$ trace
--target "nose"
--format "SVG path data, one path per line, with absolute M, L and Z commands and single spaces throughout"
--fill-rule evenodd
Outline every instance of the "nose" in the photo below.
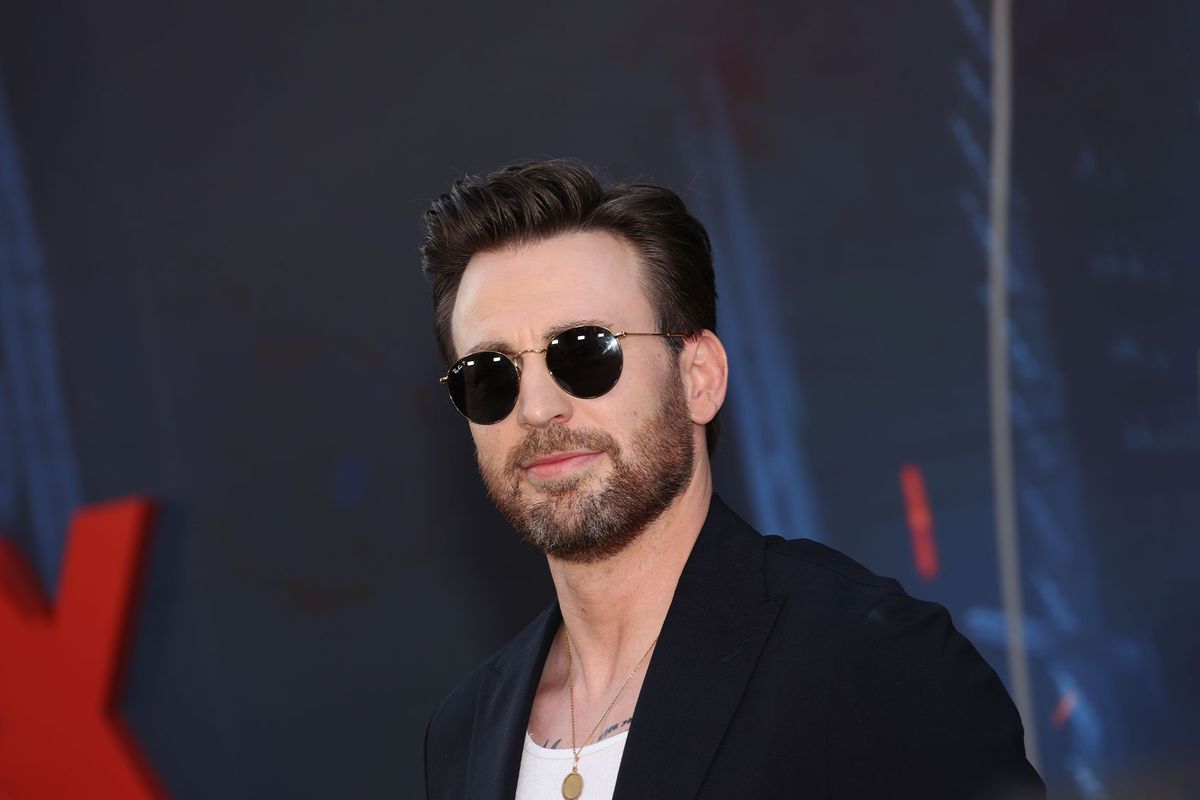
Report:
M 521 369 L 520 388 L 516 409 L 519 425 L 529 428 L 544 428 L 552 424 L 560 424 L 569 420 L 573 411 L 572 398 L 560 388 L 547 368 L 544 354 L 526 353 L 521 357 Z

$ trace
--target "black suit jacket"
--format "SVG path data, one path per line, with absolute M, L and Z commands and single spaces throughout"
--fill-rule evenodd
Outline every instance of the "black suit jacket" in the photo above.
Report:
M 878 577 L 842 554 L 814 542 L 761 536 L 714 497 L 707 519 L 683 571 L 639 696 L 616 784 L 615 800 L 734 799 L 747 798 L 1044 797 L 1044 786 L 1024 756 L 1022 723 L 1001 682 L 971 644 L 955 630 L 944 607 L 910 598 L 894 580 Z M 524 738 L 537 683 L 561 617 L 556 603 L 447 695 L 431 720 L 426 737 L 426 795 L 432 800 L 513 800 Z

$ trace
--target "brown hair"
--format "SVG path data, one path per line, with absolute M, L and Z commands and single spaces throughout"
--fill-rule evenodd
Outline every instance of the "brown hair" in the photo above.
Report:
M 507 166 L 483 178 L 468 176 L 456 181 L 449 192 L 434 200 L 424 216 L 425 238 L 421 248 L 423 271 L 431 279 L 437 341 L 442 355 L 448 362 L 455 356 L 450 333 L 451 316 L 462 275 L 473 255 L 514 245 L 531 244 L 560 234 L 589 231 L 609 232 L 626 240 L 640 257 L 643 266 L 642 279 L 656 315 L 659 331 L 695 336 L 705 329 L 716 331 L 716 293 L 710 242 L 704 227 L 687 210 L 679 196 L 668 189 L 648 184 L 626 183 L 604 186 L 592 170 L 575 160 L 545 160 Z M 705 429 L 709 452 L 715 447 L 719 421 L 715 417 Z M 676 354 L 683 347 L 677 340 L 666 340 Z

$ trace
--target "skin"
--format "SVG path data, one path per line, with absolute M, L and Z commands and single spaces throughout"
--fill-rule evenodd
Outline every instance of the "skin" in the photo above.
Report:
M 653 415 L 672 369 L 678 368 L 693 429 L 694 467 L 689 485 L 669 508 L 624 550 L 609 558 L 587 564 L 546 557 L 573 648 L 575 731 L 579 747 L 659 632 L 683 567 L 708 512 L 713 484 L 703 429 L 723 404 L 728 380 L 725 350 L 713 332 L 705 331 L 686 343 L 676 368 L 663 340 L 653 336 L 624 338 L 625 368 L 615 388 L 599 398 L 581 400 L 568 395 L 554 382 L 540 354 L 523 355 L 520 395 L 514 412 L 494 426 L 469 423 L 480 462 L 500 464 L 530 429 L 557 425 L 601 429 L 612 435 L 625 450 L 630 434 L 643 419 Z M 490 348 L 510 353 L 545 346 L 544 333 L 562 325 L 590 319 L 615 330 L 656 331 L 653 307 L 640 282 L 640 265 L 635 251 L 621 238 L 603 232 L 564 234 L 538 243 L 474 255 L 463 276 L 451 321 L 452 338 L 457 354 Z M 561 629 L 545 664 L 529 722 L 529 731 L 538 744 L 570 747 L 571 737 L 565 646 Z M 521 495 L 535 501 L 548 480 L 570 476 L 582 477 L 581 490 L 597 490 L 612 468 L 607 454 L 581 456 L 523 470 Z M 651 656 L 632 680 L 592 741 L 627 730 Z

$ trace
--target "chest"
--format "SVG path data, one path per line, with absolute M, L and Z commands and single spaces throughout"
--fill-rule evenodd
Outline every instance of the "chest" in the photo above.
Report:
M 590 696 L 579 690 L 574 692 L 574 702 L 566 687 L 555 682 L 540 684 L 531 709 L 527 729 L 534 742 L 544 748 L 571 748 L 573 739 L 577 747 L 603 742 L 616 735 L 628 732 L 633 725 L 637 702 L 641 692 L 642 681 L 636 677 L 617 696 L 618 687 Z

